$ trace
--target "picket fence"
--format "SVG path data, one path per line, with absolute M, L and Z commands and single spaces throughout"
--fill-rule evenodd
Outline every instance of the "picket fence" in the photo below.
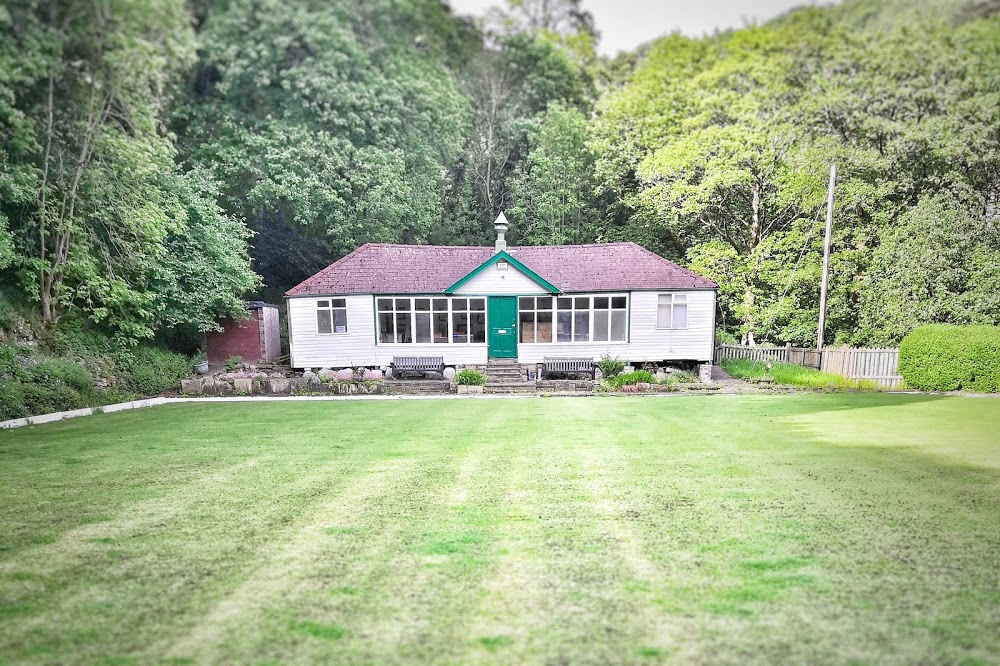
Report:
M 894 388 L 903 385 L 903 379 L 898 373 L 898 362 L 899 350 L 895 348 L 872 348 L 826 347 L 821 350 L 795 347 L 722 345 L 718 345 L 716 352 L 716 363 L 730 359 L 742 359 L 765 362 L 785 362 L 813 368 L 852 379 L 861 379 L 871 381 L 884 388 Z

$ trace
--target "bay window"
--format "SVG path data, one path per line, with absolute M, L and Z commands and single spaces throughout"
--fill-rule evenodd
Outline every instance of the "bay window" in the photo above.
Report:
M 520 334 L 520 343 L 626 342 L 628 330 L 628 300 L 626 295 L 607 295 L 609 296 L 520 297 L 518 301 Z
M 399 297 L 395 298 L 376 298 L 376 306 L 379 344 L 391 344 L 486 343 L 486 298 L 463 298 Z

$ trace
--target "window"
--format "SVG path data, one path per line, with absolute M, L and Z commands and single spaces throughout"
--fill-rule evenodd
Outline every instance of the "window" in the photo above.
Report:
M 553 297 L 519 297 L 519 313 L 520 343 L 551 343 L 553 339 Z
M 685 294 L 661 294 L 658 296 L 657 319 L 657 328 L 664 329 L 687 329 L 687 303 Z
M 330 299 L 317 301 L 317 332 L 320 334 L 342 333 L 347 333 L 347 318 L 346 299 Z
M 422 297 L 414 298 L 378 298 L 376 304 L 379 344 L 411 344 L 486 343 L 486 298 L 458 298 L 454 299 Z
M 595 342 L 606 341 L 621 342 L 625 341 L 627 334 L 627 299 L 623 296 L 605 297 L 594 297 L 594 335 L 593 339 Z
M 554 298 L 548 297 L 520 297 L 518 302 L 520 333 L 520 343 L 580 342 L 625 342 L 627 337 L 627 296 L 579 296 Z

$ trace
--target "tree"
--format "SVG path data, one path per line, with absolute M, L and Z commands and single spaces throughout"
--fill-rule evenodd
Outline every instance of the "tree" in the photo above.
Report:
M 580 111 L 556 101 L 540 117 L 540 124 L 530 135 L 528 157 L 511 181 L 512 202 L 510 209 L 511 216 L 515 222 L 514 237 L 525 244 L 556 244 L 589 242 L 594 236 L 591 193 L 593 189 L 593 160 L 586 146 L 587 134 L 587 121 Z

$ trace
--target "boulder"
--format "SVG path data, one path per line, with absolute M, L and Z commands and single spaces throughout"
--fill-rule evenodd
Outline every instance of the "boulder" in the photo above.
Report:
M 456 373 L 455 369 L 450 367 L 446 367 L 443 372 L 443 378 L 450 381 L 454 379 Z
M 254 383 L 253 379 L 247 378 L 238 378 L 234 380 L 234 388 L 236 393 L 240 395 L 249 395 L 253 393 Z
M 198 379 L 185 379 L 181 380 L 181 393 L 187 395 L 198 395 L 202 394 L 202 381 L 199 377 Z
M 291 390 L 291 379 L 273 377 L 267 380 L 266 389 L 267 393 L 278 395 L 290 394 Z
M 202 393 L 206 395 L 217 395 L 217 385 L 219 382 L 213 377 L 206 377 L 201 380 L 202 382 Z

